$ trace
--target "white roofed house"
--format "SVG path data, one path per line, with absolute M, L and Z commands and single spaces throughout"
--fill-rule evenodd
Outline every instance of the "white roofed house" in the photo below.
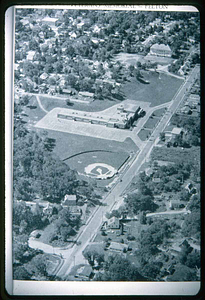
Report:
M 119 252 L 126 252 L 128 250 L 128 246 L 127 244 L 115 242 L 111 242 L 109 248 L 109 250 Z
M 35 51 L 28 51 L 27 58 L 27 60 L 31 60 L 32 61 L 34 57 L 35 53 Z
M 153 55 L 166 57 L 170 57 L 172 56 L 172 52 L 169 46 L 168 45 L 160 44 L 153 44 L 150 48 L 150 55 Z
M 46 16 L 43 20 L 42 18 L 42 23 L 46 24 L 51 27 L 51 28 L 56 26 L 56 22 L 59 20 L 57 18 L 53 18 Z
M 44 72 L 44 73 L 40 75 L 40 79 L 45 80 L 48 78 L 48 74 Z
M 62 206 L 64 207 L 77 205 L 77 199 L 76 195 L 68 195 L 67 193 L 64 197 L 64 198 L 61 203 Z
M 182 128 L 175 127 L 173 128 L 171 133 L 173 137 L 178 135 L 182 134 L 183 130 L 182 132 Z
M 108 219 L 108 221 L 106 223 L 106 229 L 120 229 L 120 222 L 118 217 L 117 219 L 114 215 L 112 218 Z

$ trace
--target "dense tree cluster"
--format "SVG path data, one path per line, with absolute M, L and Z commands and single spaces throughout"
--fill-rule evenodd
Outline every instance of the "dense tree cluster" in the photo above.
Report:
M 104 271 L 103 273 L 99 273 L 97 277 L 96 278 L 97 281 L 146 281 L 146 278 L 145 278 L 140 274 L 138 269 L 133 265 L 130 262 L 130 261 L 123 257 L 119 255 L 114 255 L 116 256 L 109 256 L 107 260 L 105 261 L 104 266 Z
M 77 177 L 77 173 L 71 169 L 51 152 L 51 148 L 49 146 L 51 141 L 47 138 L 46 134 L 40 135 L 33 131 L 28 131 L 21 121 L 16 119 L 14 125 L 14 159 L 13 166 L 14 164 L 13 172 L 14 194 L 14 199 L 21 200 L 31 200 L 34 198 L 38 197 L 46 199 L 52 202 L 60 202 L 63 198 L 65 194 L 71 194 L 75 193 L 76 189 L 81 183 Z M 93 188 L 86 187 L 88 190 Z
M 183 147 L 198 146 L 200 145 L 201 131 L 201 122 L 200 118 L 193 117 L 189 116 L 184 116 L 176 114 L 174 114 L 171 120 L 171 123 L 176 126 L 179 127 L 183 128 L 185 132 L 187 133 L 176 137 L 176 140 L 179 146 Z

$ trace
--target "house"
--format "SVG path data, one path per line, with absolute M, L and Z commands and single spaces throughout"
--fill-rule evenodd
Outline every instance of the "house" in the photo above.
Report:
M 169 208 L 172 209 L 174 209 L 183 208 L 181 207 L 185 205 L 181 204 L 180 200 L 170 200 L 169 204 Z
M 78 278 L 85 280 L 87 280 L 91 278 L 93 273 L 92 268 L 92 267 L 88 265 L 85 265 L 81 267 L 77 270 L 75 277 Z
M 56 86 L 52 85 L 50 86 L 49 87 L 48 94 L 52 95 L 56 93 Z
M 123 243 L 111 242 L 109 248 L 109 250 L 114 251 L 120 252 L 127 251 L 128 249 L 128 245 Z
M 40 77 L 42 80 L 46 80 L 48 78 L 48 74 L 44 72 L 44 73 L 40 75 Z
M 59 20 L 56 18 L 52 18 L 47 16 L 47 18 L 46 16 L 43 20 L 42 18 L 42 23 L 46 24 L 51 27 L 55 27 L 56 26 L 56 22 Z
M 79 95 L 84 97 L 88 97 L 92 98 L 94 95 L 94 93 L 87 92 L 85 91 L 81 91 L 83 92 L 79 92 Z
M 190 194 L 196 194 L 197 190 L 196 189 L 193 185 L 192 183 L 188 183 L 185 187 L 185 189 L 187 189 Z
M 43 210 L 43 214 L 48 215 L 46 216 L 51 216 L 53 211 L 53 207 L 49 202 L 47 205 Z
M 27 60 L 31 60 L 32 61 L 35 54 L 35 51 L 28 51 L 27 58 Z
M 174 127 L 171 132 L 172 136 L 172 137 L 182 134 L 182 128 Z
M 110 229 L 119 229 L 120 227 L 120 220 L 114 216 L 112 218 L 108 219 L 107 224 L 107 226 L 106 227 Z
M 82 215 L 82 209 L 78 207 L 74 206 L 70 206 L 72 207 L 69 207 L 69 211 L 72 217 L 77 217 Z
M 77 199 L 76 195 L 68 195 L 67 193 L 64 197 L 63 201 L 61 203 L 62 206 L 72 206 L 77 205 Z
M 169 46 L 168 45 L 160 44 L 155 44 L 150 47 L 150 55 L 153 55 L 166 57 L 170 57 L 172 56 L 172 52 Z
M 62 91 L 62 93 L 70 95 L 74 94 L 72 93 L 74 92 L 70 89 L 67 89 L 65 87 Z
M 146 176 L 150 176 L 149 177 L 153 175 L 154 171 L 153 168 L 149 167 L 145 169 L 145 172 Z
M 162 182 L 160 181 L 162 180 L 158 177 L 153 177 L 152 181 L 156 183 Z

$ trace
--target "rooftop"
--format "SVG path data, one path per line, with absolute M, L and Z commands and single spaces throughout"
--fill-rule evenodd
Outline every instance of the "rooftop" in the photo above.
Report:
M 177 135 L 181 133 L 182 129 L 182 128 L 175 127 L 173 128 L 171 133 L 173 134 L 177 134 Z
M 160 44 L 154 44 L 150 47 L 152 48 L 150 49 L 161 50 L 171 51 L 170 47 L 168 45 Z

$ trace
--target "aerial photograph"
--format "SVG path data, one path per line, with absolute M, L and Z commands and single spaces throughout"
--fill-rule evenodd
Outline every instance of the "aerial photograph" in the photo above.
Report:
M 201 173 L 200 152 L 201 132 L 200 93 L 200 14 L 196 11 L 118 10 L 58 8 L 29 8 L 15 7 L 14 57 L 13 146 L 13 175 L 12 260 L 14 280 L 43 281 L 82 281 L 169 282 L 200 281 L 201 267 L 201 198 L 200 191 Z

